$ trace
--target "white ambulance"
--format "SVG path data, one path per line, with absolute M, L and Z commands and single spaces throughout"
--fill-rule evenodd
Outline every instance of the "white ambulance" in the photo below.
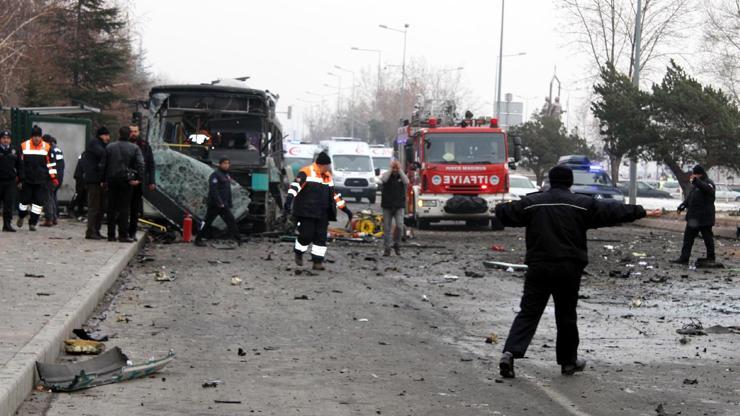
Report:
M 330 140 L 324 140 L 319 143 L 332 159 L 332 169 L 336 192 L 341 194 L 346 199 L 353 197 L 359 202 L 366 197 L 370 203 L 375 203 L 377 195 L 377 179 L 369 144 L 354 138 L 334 137 Z
M 320 148 L 317 144 L 285 142 L 283 147 L 284 149 L 284 166 L 287 171 L 292 174 L 291 179 L 295 177 L 300 169 L 305 166 L 312 164 L 316 155 L 320 152 Z

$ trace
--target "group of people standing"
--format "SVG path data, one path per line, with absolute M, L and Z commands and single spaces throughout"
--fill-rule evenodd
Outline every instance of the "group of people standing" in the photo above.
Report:
M 86 239 L 97 240 L 104 239 L 100 232 L 104 213 L 107 213 L 107 240 L 112 241 L 131 242 L 135 240 L 138 220 L 143 212 L 143 191 L 156 189 L 155 164 L 152 150 L 148 143 L 140 137 L 139 126 L 132 125 L 119 128 L 119 140 L 111 142 L 110 131 L 105 127 L 98 128 L 96 137 L 88 142 L 75 170 L 76 196 L 72 208 L 81 213 L 82 204 L 79 197 L 85 193 L 88 209 Z M 13 146 L 10 131 L 0 131 L 0 201 L 3 207 L 3 232 L 16 232 L 12 224 L 13 208 L 17 206 L 18 217 L 15 227 L 22 228 L 27 219 L 29 231 L 36 231 L 43 214 L 44 218 L 43 226 L 56 226 L 59 214 L 57 193 L 63 183 L 65 166 L 64 155 L 54 136 L 44 135 L 40 127 L 34 126 L 31 130 L 30 138 L 17 147 Z
M 95 138 L 88 142 L 80 160 L 79 178 L 84 182 L 84 189 L 87 195 L 87 227 L 85 238 L 93 240 L 100 240 L 105 238 L 109 241 L 135 242 L 138 220 L 143 211 L 143 199 L 144 189 L 151 191 L 156 189 L 155 173 L 156 169 L 152 150 L 149 144 L 140 137 L 139 127 L 135 125 L 120 127 L 118 141 L 111 141 L 110 131 L 106 127 L 102 127 L 97 130 Z M 104 211 L 107 215 L 107 236 L 103 237 L 101 230 Z

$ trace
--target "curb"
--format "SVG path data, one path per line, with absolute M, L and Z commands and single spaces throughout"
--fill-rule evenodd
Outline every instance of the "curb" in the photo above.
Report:
M 96 308 L 98 304 L 126 266 L 143 246 L 146 239 L 146 233 L 136 243 L 112 257 L 96 274 L 87 281 L 80 291 L 61 308 L 44 326 L 0 371 L 0 416 L 12 416 L 35 387 L 36 377 L 35 361 L 54 362 L 59 356 L 62 350 L 62 343 L 69 335 L 73 329 L 78 327 L 84 323 Z

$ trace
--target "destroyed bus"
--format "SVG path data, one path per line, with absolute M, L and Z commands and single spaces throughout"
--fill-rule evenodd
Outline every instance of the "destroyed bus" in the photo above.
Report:
M 282 129 L 275 112 L 277 97 L 268 91 L 249 88 L 243 81 L 227 80 L 201 85 L 172 85 L 155 87 L 150 91 L 147 136 L 154 151 L 158 187 L 156 191 L 146 193 L 146 200 L 173 223 L 181 224 L 185 215 L 191 215 L 197 231 L 205 215 L 209 176 L 222 157 L 230 159 L 232 176 L 236 183 L 232 184 L 233 206 L 232 211 L 243 232 L 256 232 L 274 229 L 284 199 L 283 140 Z M 224 228 L 220 218 L 215 224 L 217 228 Z
M 516 167 L 515 162 L 520 159 L 521 140 L 514 138 L 514 157 L 510 159 L 507 135 L 499 126 L 496 119 L 463 120 L 440 124 L 440 119 L 431 117 L 423 120 L 416 118 L 411 122 L 409 138 L 399 155 L 410 182 L 407 192 L 407 215 L 406 222 L 421 229 L 429 228 L 430 223 L 445 220 L 463 220 L 470 226 L 490 225 L 497 229 L 493 209 L 497 203 L 504 202 L 509 189 L 509 169 Z

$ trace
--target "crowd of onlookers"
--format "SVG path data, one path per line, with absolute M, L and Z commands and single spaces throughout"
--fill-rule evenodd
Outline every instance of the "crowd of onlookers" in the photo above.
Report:
M 110 241 L 132 242 L 136 239 L 137 223 L 143 211 L 143 195 L 146 190 L 155 190 L 155 164 L 151 147 L 140 135 L 139 126 L 131 125 L 119 128 L 118 140 L 112 142 L 110 131 L 104 126 L 97 130 L 94 138 L 87 143 L 74 172 L 75 194 L 70 203 L 68 212 L 87 224 L 85 238 L 95 240 L 106 238 Z M 63 183 L 65 167 L 64 155 L 55 138 L 49 134 L 44 135 L 41 128 L 34 126 L 29 139 L 16 146 L 12 144 L 11 132 L 0 129 L 0 202 L 3 207 L 3 232 L 16 232 L 12 220 L 16 207 L 18 215 L 15 227 L 22 228 L 27 218 L 29 231 L 36 231 L 38 225 L 52 227 L 58 224 L 59 208 L 57 193 Z M 107 236 L 102 236 L 101 230 L 104 213 L 107 217 Z

